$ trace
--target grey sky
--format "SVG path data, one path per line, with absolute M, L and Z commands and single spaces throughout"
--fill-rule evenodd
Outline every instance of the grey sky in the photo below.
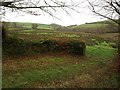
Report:
M 37 16 L 35 16 L 27 14 L 23 14 L 23 11 L 21 15 L 16 15 L 18 14 L 14 12 L 8 13 L 6 13 L 6 15 L 7 21 L 16 22 L 16 21 L 19 22 L 32 22 L 48 24 L 55 23 L 65 26 L 77 24 L 77 25 L 82 24 L 88 22 L 92 22 L 101 20 L 101 17 L 94 15 L 88 8 L 88 3 L 81 3 L 79 7 L 78 7 L 75 9 L 81 13 L 78 13 L 74 11 L 68 9 L 68 12 L 71 14 L 69 15 L 64 11 L 60 9 L 57 9 L 57 11 L 55 13 L 53 12 L 54 15 L 60 19 L 60 20 L 54 18 L 47 14 L 41 12 L 41 15 Z M 82 2 L 82 0 L 75 0 L 75 3 Z M 72 0 L 65 0 L 67 1 L 65 2 L 69 1 L 68 2 Z

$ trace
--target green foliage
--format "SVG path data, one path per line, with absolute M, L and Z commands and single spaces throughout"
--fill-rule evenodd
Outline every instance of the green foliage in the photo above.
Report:
M 81 36 L 74 34 L 62 33 L 60 33 L 59 36 L 62 37 L 74 38 L 75 36 L 77 38 Z
M 104 42 L 99 43 L 99 45 L 104 46 L 109 46 L 109 42 L 108 44 L 105 40 Z
M 53 52 L 57 51 L 58 47 L 57 42 L 52 40 L 43 40 L 32 44 L 32 48 L 34 52 L 42 52 L 40 53 L 47 52 Z
M 24 53 L 25 52 L 24 49 L 24 43 L 22 39 L 20 40 L 21 39 L 12 38 L 8 38 L 4 40 L 3 43 L 3 55 L 19 55 Z
M 114 48 L 118 48 L 117 44 L 115 43 L 111 43 L 113 42 L 109 43 L 110 46 Z
M 68 41 L 62 45 L 58 43 L 60 42 L 53 40 L 42 40 L 35 42 L 33 42 L 29 41 L 29 42 L 22 39 L 19 39 L 15 37 L 14 38 L 10 38 L 6 39 L 3 43 L 3 47 L 4 55 L 17 55 L 32 54 L 41 53 L 52 52 L 56 52 L 60 51 L 58 52 L 65 50 L 68 52 L 73 54 L 74 52 L 74 54 L 83 55 L 85 54 L 85 47 L 86 47 L 84 42 L 76 41 Z
M 117 48 L 117 44 L 113 42 L 108 42 L 104 41 L 97 44 L 97 45 L 105 47 L 108 47 Z
M 49 40 L 42 41 L 38 42 L 28 42 L 21 39 L 13 38 L 7 38 L 3 43 L 3 52 L 4 50 L 3 54 L 6 55 L 18 55 L 29 54 L 38 53 L 49 52 L 53 52 L 57 50 L 57 46 L 55 41 Z
M 97 55 L 97 60 L 101 60 L 101 58 L 104 60 L 108 60 L 108 58 L 111 59 L 112 59 L 112 58 L 114 55 L 114 53 L 116 49 L 113 48 L 108 46 L 107 47 L 99 46 L 101 45 L 98 45 L 94 46 L 87 46 L 86 52 L 87 52 L 88 57 L 93 58 L 91 57 L 96 57 Z
M 67 45 L 69 53 L 81 55 L 85 55 L 85 50 L 86 46 L 84 42 L 76 41 L 71 41 L 67 43 Z

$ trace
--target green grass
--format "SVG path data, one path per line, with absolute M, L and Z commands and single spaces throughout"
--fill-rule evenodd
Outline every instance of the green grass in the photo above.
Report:
M 79 38 L 80 36 L 76 34 L 69 34 L 67 33 L 63 34 L 65 33 L 61 33 L 57 36 L 63 37 L 72 38 L 76 37 L 74 38 Z
M 69 26 L 67 27 L 73 31 L 77 31 L 91 33 L 95 33 L 99 34 L 104 33 L 117 33 L 118 32 L 117 25 L 117 24 L 113 22 L 108 20 L 109 21 L 105 20 L 107 21 L 102 21 L 98 22 L 88 23 L 80 25 L 73 26 Z
M 91 46 L 87 47 L 88 48 L 87 51 L 88 54 L 87 55 L 91 57 L 94 56 L 98 56 L 97 59 L 99 56 L 99 59 L 103 58 L 101 59 L 106 59 L 107 61 L 108 58 L 112 58 L 114 54 L 115 53 L 113 53 L 115 49 L 114 48 L 101 46 L 95 45 L 97 46 L 93 46 L 89 47 Z
M 82 28 L 95 29 L 99 28 L 104 27 L 107 25 L 105 24 L 82 24 L 84 25 L 75 26 L 71 28 L 81 28 L 82 30 Z
M 7 66 L 3 65 L 3 87 L 11 88 L 10 87 L 14 88 L 19 87 L 38 87 L 41 82 L 43 86 L 40 87 L 50 87 L 50 85 L 53 85 L 53 87 L 57 87 L 52 83 L 55 82 L 63 81 L 63 86 L 63 87 L 67 87 L 65 86 L 66 85 L 64 81 L 66 81 L 68 82 L 67 86 L 71 85 L 69 79 L 77 76 L 82 81 L 84 81 L 84 79 L 89 77 L 91 81 L 95 83 L 94 84 L 86 82 L 81 86 L 84 87 L 113 87 L 111 86 L 116 87 L 117 85 L 116 75 L 114 75 L 108 71 L 108 63 L 112 61 L 114 57 L 114 54 L 116 50 L 110 47 L 106 47 L 90 46 L 85 50 L 87 51 L 86 56 L 85 58 L 81 58 L 70 56 L 61 57 L 57 56 L 52 57 L 50 56 L 39 58 L 38 58 L 34 60 L 16 61 L 11 61 L 13 62 L 12 65 Z M 101 78 L 99 78 L 99 75 L 98 73 L 99 71 L 101 76 Z M 104 80 L 104 82 L 99 82 L 99 79 L 101 80 Z M 113 75 L 112 79 L 111 77 L 110 79 L 110 75 Z M 87 75 L 88 73 L 88 76 L 86 77 L 83 75 Z M 93 79 L 91 76 L 92 74 L 94 77 Z M 35 85 L 38 84 L 37 86 Z M 107 66 L 107 70 L 106 68 Z M 98 70 L 98 72 L 96 71 Z M 95 74 L 96 72 L 97 74 Z M 96 75 L 98 74 L 98 76 Z
M 16 34 L 17 37 L 20 38 L 27 40 L 38 41 L 41 39 L 48 39 L 48 38 L 52 39 L 57 38 L 62 39 L 60 38 L 65 39 L 74 39 L 81 40 L 81 39 L 85 41 L 87 45 L 95 45 L 97 40 L 97 42 L 97 43 L 101 42 L 105 40 L 109 42 L 113 42 L 117 43 L 118 41 L 117 37 L 118 35 L 114 33 L 104 33 L 110 30 L 107 27 L 106 29 L 106 25 L 109 25 L 104 23 L 106 22 L 104 21 L 101 22 L 98 22 L 85 24 L 71 27 L 71 28 L 75 28 L 76 30 L 78 27 L 78 31 L 76 32 L 77 31 L 72 32 L 68 30 L 60 31 L 62 30 L 52 30 L 50 25 L 44 24 L 39 24 L 38 29 L 39 30 L 33 30 L 30 28 L 32 23 L 16 23 L 19 25 L 17 26 L 22 25 L 23 27 L 25 26 L 26 28 L 21 28 L 19 31 L 19 28 L 16 28 L 13 33 L 12 30 L 9 30 L 8 32 L 11 36 Z M 80 28 L 80 31 L 91 32 L 91 33 L 85 33 L 79 32 L 79 30 Z M 98 34 L 102 32 L 103 30 L 104 34 Z M 90 34 L 93 33 L 97 33 L 97 35 Z M 10 31 L 11 31 L 10 34 L 9 31 Z M 96 40 L 92 40 L 95 39 L 96 39 Z
M 39 24 L 38 27 L 40 29 L 52 29 L 50 25 L 44 24 Z
M 113 21 L 109 20 L 105 20 L 103 21 L 93 22 L 80 25 L 70 27 L 73 28 L 82 28 L 80 29 L 84 28 L 83 29 L 85 28 L 90 29 L 94 29 L 101 28 L 101 29 L 106 27 L 107 25 L 111 24 L 115 24 Z
M 99 42 L 103 41 L 105 40 L 101 37 L 94 35 L 86 33 L 77 33 L 63 32 L 56 31 L 46 30 L 42 31 L 44 30 L 40 31 L 42 30 L 22 30 L 24 31 L 13 32 L 7 33 L 11 36 L 17 35 L 18 38 L 21 38 L 28 41 L 30 40 L 34 41 L 38 41 L 42 39 L 50 39 L 48 38 L 52 39 L 56 39 L 56 38 L 62 41 L 63 40 L 69 39 L 68 40 L 70 39 L 71 40 L 83 40 L 87 43 L 85 44 L 94 44 L 92 45 L 96 44 L 96 41 Z M 95 41 L 92 40 L 95 39 L 97 40 Z
M 14 22 L 14 23 L 16 23 L 17 28 L 22 28 L 22 29 L 32 29 L 32 23 L 29 23 L 29 22 Z M 46 24 L 35 23 L 38 24 L 38 27 L 37 27 L 38 29 L 52 29 L 50 25 Z M 9 24 L 9 27 L 13 27 L 9 29 L 12 30 L 12 28 L 14 28 L 13 22 L 9 22 L 10 24 Z M 13 30 L 14 30 L 14 29 Z

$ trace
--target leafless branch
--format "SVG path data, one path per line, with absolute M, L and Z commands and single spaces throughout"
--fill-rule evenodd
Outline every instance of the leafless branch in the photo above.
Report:
M 87 1 L 89 4 L 91 8 L 92 12 L 98 15 L 111 20 L 118 24 L 120 24 L 119 20 L 115 20 L 117 19 L 114 17 L 118 16 L 119 19 L 120 13 L 120 2 L 117 2 L 117 0 L 101 0 L 101 4 L 100 1 L 98 3 L 97 0 L 95 1 L 97 2 L 90 2 L 90 0 L 87 0 Z
M 75 4 L 72 0 L 70 1 L 72 2 L 68 4 L 68 3 L 61 0 L 62 1 L 56 0 L 48 0 L 50 1 L 46 0 L 33 0 L 35 1 L 31 0 L 12 0 L 14 1 L 10 0 L 11 1 L 7 0 L 7 1 L 4 0 L 0 1 L 0 6 L 2 10 L 1 16 L 2 15 L 4 16 L 6 12 L 7 8 L 8 9 L 10 10 L 10 8 L 12 12 L 17 12 L 18 14 L 20 10 L 21 11 L 25 12 L 29 14 L 36 15 L 41 15 L 39 12 L 41 11 L 47 13 L 48 14 L 54 17 L 57 17 L 52 13 L 57 11 L 57 8 L 60 8 L 64 11 L 70 16 L 70 14 L 68 10 L 70 9 L 77 12 L 80 12 L 75 9 L 80 3 Z M 39 11 L 35 11 L 36 9 L 39 10 L 41 10 Z

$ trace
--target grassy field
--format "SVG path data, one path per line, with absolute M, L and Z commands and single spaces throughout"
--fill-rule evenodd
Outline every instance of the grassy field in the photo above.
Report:
M 21 31 L 12 31 L 8 32 L 9 34 L 9 36 L 11 36 L 15 38 L 20 38 L 25 40 L 28 41 L 39 42 L 37 41 L 49 39 L 62 41 L 69 40 L 82 40 L 88 45 L 94 45 L 105 41 L 109 43 L 113 43 L 116 44 L 117 47 L 118 41 L 118 33 L 111 33 L 95 34 L 91 33 L 79 32 L 63 31 L 49 30 L 22 30 L 24 31 L 19 30 Z
M 25 41 L 35 42 L 39 42 L 41 40 L 48 40 L 46 39 L 62 41 L 75 40 L 81 40 L 85 42 L 87 46 L 86 47 L 86 51 L 85 56 L 73 55 L 64 52 L 60 52 L 52 53 L 51 52 L 45 53 L 39 53 L 27 55 L 22 55 L 14 57 L 8 57 L 4 56 L 3 59 L 3 78 L 2 76 L 3 82 L 3 88 L 55 88 L 60 88 L 58 87 L 65 88 L 114 88 L 118 87 L 118 74 L 113 70 L 112 63 L 115 62 L 116 58 L 117 49 L 116 44 L 117 46 L 117 33 L 115 34 L 110 33 L 98 34 L 97 35 L 92 33 L 78 32 L 64 31 L 56 30 L 46 29 L 47 27 L 43 25 L 43 28 L 38 30 L 11 30 L 8 31 L 8 36 L 11 37 L 21 39 Z
M 108 24 L 103 24 L 99 23 L 95 24 L 91 24 L 87 23 L 89 24 L 85 24 L 77 26 L 71 27 L 74 28 L 89 28 L 91 29 L 104 27 Z
M 101 34 L 100 33 L 102 34 L 105 33 L 117 33 L 118 32 L 118 28 L 117 24 L 116 24 L 113 22 L 109 20 L 107 20 L 105 21 L 96 22 L 81 24 L 83 25 L 76 25 L 68 26 L 68 28 L 73 30 L 74 31 L 79 31 L 89 33 Z
M 15 88 L 26 87 L 34 87 L 38 88 L 45 87 L 53 87 L 51 88 L 60 87 L 75 87 L 90 88 L 88 87 L 95 88 L 100 88 L 104 87 L 109 88 L 117 87 L 117 75 L 111 71 L 110 64 L 114 59 L 114 55 L 116 51 L 117 50 L 110 47 L 94 46 L 88 46 L 86 50 L 86 57 L 74 56 L 62 53 L 56 53 L 58 54 L 51 53 L 39 55 L 27 56 L 16 58 L 9 59 L 3 62 L 3 87 Z
M 29 30 L 30 29 L 31 30 L 32 29 L 32 25 L 33 23 L 25 22 L 8 22 L 9 31 L 10 30 L 14 30 L 25 29 Z M 45 24 L 35 23 L 33 24 L 37 24 L 37 26 L 38 24 L 37 29 L 51 29 L 51 26 L 49 24 Z

